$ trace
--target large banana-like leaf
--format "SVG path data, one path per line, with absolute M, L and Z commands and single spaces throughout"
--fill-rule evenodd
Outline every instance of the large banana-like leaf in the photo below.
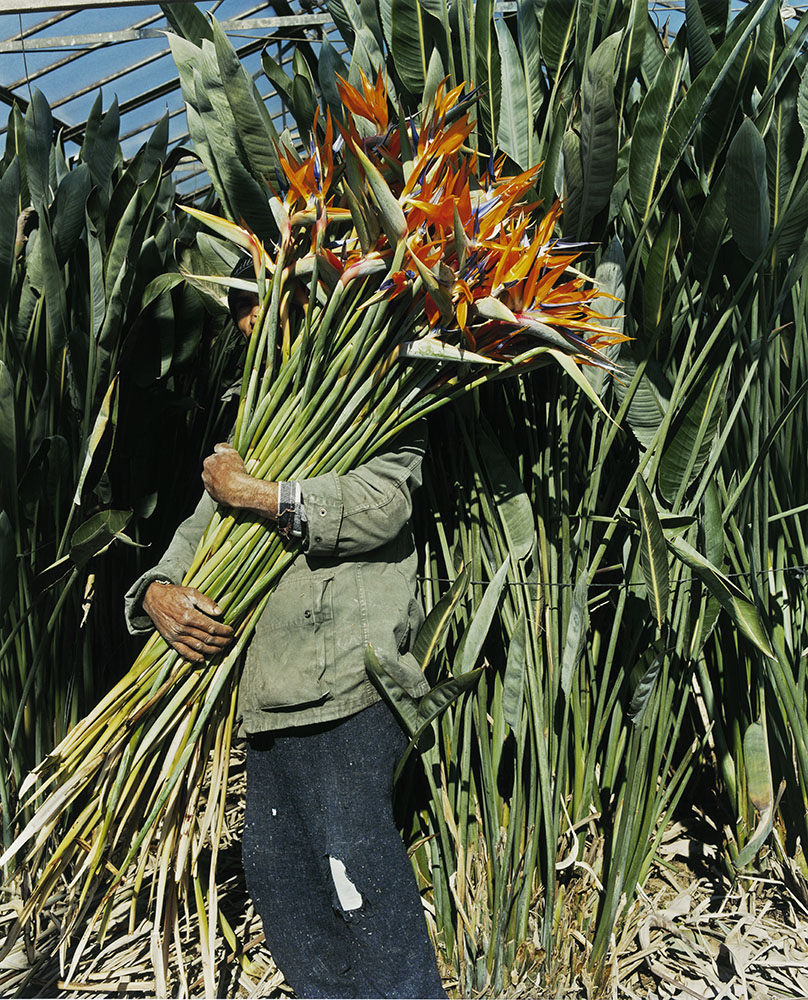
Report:
M 520 731 L 527 664 L 527 618 L 523 611 L 512 633 L 508 650 L 502 693 L 502 707 L 504 719 L 517 735 Z
M 398 73 L 406 88 L 415 95 L 423 92 L 431 56 L 440 25 L 418 0 L 380 0 L 379 6 L 387 42 Z
M 16 436 L 15 387 L 11 372 L 6 364 L 0 359 L 0 462 L 4 471 L 0 493 L 4 500 L 4 504 L 10 504 L 16 492 L 17 447 Z
M 87 164 L 97 185 L 101 191 L 105 191 L 109 185 L 117 159 L 121 155 L 118 140 L 120 121 L 120 114 L 116 97 L 105 114 L 103 110 L 100 91 L 89 114 L 80 153 L 81 160 Z
M 779 259 L 785 259 L 795 252 L 804 240 L 808 224 L 808 187 L 802 154 L 805 141 L 805 136 L 798 122 L 798 78 L 793 72 L 778 93 L 769 127 L 765 135 L 766 157 L 766 168 L 772 229 L 777 227 L 776 251 Z
M 667 215 L 654 240 L 647 262 L 643 290 L 643 316 L 646 337 L 652 337 L 662 320 L 663 313 L 669 298 L 672 281 L 672 264 L 679 244 L 681 219 L 677 212 L 671 211 Z
M 533 149 L 535 144 L 533 120 L 522 60 L 507 23 L 502 18 L 495 21 L 501 59 L 501 106 L 498 135 L 498 144 L 520 168 L 527 169 L 534 164 Z
M 581 152 L 583 184 L 578 229 L 579 237 L 585 233 L 595 215 L 608 204 L 617 169 L 618 127 L 614 95 L 614 70 L 616 54 L 621 40 L 621 32 L 613 34 L 603 41 L 588 60 L 581 90 Z
M 491 486 L 492 496 L 498 514 L 501 520 L 511 559 L 514 564 L 526 558 L 533 550 L 535 538 L 535 517 L 531 501 L 519 476 L 496 438 L 483 427 L 478 434 L 477 442 L 486 477 Z
M 664 184 L 671 175 L 726 82 L 733 73 L 737 79 L 748 62 L 756 29 L 774 0 L 755 0 L 734 22 L 728 36 L 704 69 L 691 83 L 684 97 L 676 108 L 665 131 L 661 152 L 660 175 Z
M 685 18 L 686 34 L 691 76 L 694 77 L 705 68 L 715 53 L 716 49 L 708 30 L 699 0 L 685 0 Z
M 632 132 L 629 166 L 629 191 L 632 202 L 642 219 L 646 218 L 653 202 L 662 164 L 662 153 L 666 124 L 672 112 L 679 90 L 684 64 L 682 46 L 678 36 L 664 59 L 654 80 L 644 99 Z
M 635 388 L 630 401 L 626 417 L 626 423 L 640 444 L 646 448 L 650 446 L 665 416 L 669 405 L 670 389 L 666 382 L 664 374 L 659 366 L 653 358 L 646 361 L 643 371 L 639 374 L 639 360 L 625 347 L 619 358 L 620 374 L 612 377 L 614 393 L 621 406 L 635 381 Z
M 224 91 L 235 126 L 246 156 L 247 164 L 256 176 L 263 179 L 272 178 L 277 164 L 276 151 L 278 136 L 270 115 L 252 79 L 244 69 L 232 45 L 218 22 L 213 20 L 213 38 L 218 66 Z
M 770 212 L 766 166 L 766 151 L 763 139 L 751 120 L 745 119 L 730 145 L 727 158 L 727 180 L 726 203 L 727 216 L 736 243 L 743 254 L 749 260 L 754 261 L 763 251 L 768 241 L 770 228 Z
M 477 0 L 474 10 L 474 56 L 475 70 L 474 79 L 475 85 L 481 88 L 480 107 L 480 122 L 493 147 L 497 140 L 502 87 L 501 78 L 501 61 L 493 15 L 493 0 Z
M 693 388 L 681 409 L 672 422 L 659 467 L 658 480 L 659 489 L 666 499 L 673 502 L 684 493 L 704 466 L 708 458 L 723 411 L 729 365 L 717 369 Z
M 574 45 L 577 5 L 576 0 L 548 0 L 542 9 L 540 40 L 541 52 L 551 78 L 558 76 L 564 64 L 569 58 Z
M 52 196 L 51 171 L 53 130 L 54 126 L 50 106 L 41 91 L 35 89 L 32 95 L 29 110 L 25 120 L 25 140 L 27 181 L 34 207 L 49 204 Z

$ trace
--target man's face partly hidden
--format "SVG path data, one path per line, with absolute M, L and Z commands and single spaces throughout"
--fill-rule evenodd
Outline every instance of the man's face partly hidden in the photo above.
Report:
M 242 334 L 247 338 L 249 338 L 253 330 L 259 309 L 259 301 L 257 295 L 247 295 L 237 300 L 234 310 L 236 325 Z

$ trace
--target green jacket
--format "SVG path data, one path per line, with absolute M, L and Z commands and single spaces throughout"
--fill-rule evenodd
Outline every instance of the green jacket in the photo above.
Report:
M 424 618 L 416 593 L 416 556 L 410 524 L 411 494 L 420 483 L 424 440 L 411 438 L 342 477 L 331 473 L 300 481 L 308 522 L 307 536 L 300 541 L 301 552 L 279 582 L 259 620 L 245 655 L 238 705 L 242 735 L 339 719 L 381 700 L 364 667 L 364 649 L 370 643 L 381 661 L 412 696 L 421 697 L 429 687 L 410 649 Z M 180 583 L 216 505 L 205 492 L 194 513 L 181 524 L 160 562 L 136 581 L 126 596 L 126 615 L 130 632 L 149 631 L 153 625 L 140 604 L 147 585 L 157 579 Z

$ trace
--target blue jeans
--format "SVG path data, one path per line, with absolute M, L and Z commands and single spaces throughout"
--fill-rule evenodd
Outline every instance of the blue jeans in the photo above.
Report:
M 380 702 L 346 719 L 252 739 L 247 751 L 247 788 L 243 856 L 248 890 L 261 917 L 267 944 L 280 970 L 300 998 L 445 998 L 412 868 L 391 812 L 392 770 L 407 741 L 388 708 Z

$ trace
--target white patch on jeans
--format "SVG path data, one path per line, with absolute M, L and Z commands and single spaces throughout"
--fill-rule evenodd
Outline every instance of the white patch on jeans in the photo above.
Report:
M 348 877 L 344 863 L 340 859 L 329 856 L 330 867 L 339 902 L 344 911 L 358 910 L 363 904 L 362 896 Z
M 271 813 L 273 817 L 276 817 L 277 815 L 277 809 L 273 808 L 272 807 Z

